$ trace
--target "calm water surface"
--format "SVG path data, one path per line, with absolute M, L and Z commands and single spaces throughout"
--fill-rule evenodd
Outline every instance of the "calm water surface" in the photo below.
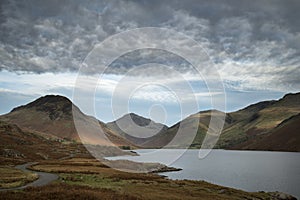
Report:
M 141 162 L 159 162 L 173 167 L 182 168 L 182 171 L 175 172 L 159 173 L 173 179 L 204 180 L 216 184 L 241 189 L 248 191 L 279 191 L 294 195 L 299 199 L 300 197 L 300 153 L 276 152 L 250 151 L 213 150 L 210 154 L 203 159 L 198 158 L 199 150 L 188 150 L 178 159 L 174 162 L 172 162 L 172 156 L 178 154 L 184 150 L 171 149 L 165 150 L 144 149 L 135 151 L 141 155 L 139 156 L 124 156 L 109 158 L 114 160 L 119 159 L 126 159 Z

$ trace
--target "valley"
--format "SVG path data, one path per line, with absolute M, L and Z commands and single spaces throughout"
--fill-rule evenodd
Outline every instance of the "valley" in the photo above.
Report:
M 181 170 L 156 163 L 138 163 L 131 161 L 108 161 L 103 157 L 126 155 L 138 156 L 133 150 L 140 148 L 160 148 L 169 142 L 175 135 L 180 123 L 168 127 L 132 113 L 118 119 L 118 123 L 124 123 L 126 132 L 134 131 L 132 126 L 126 126 L 130 117 L 137 124 L 145 129 L 147 134 L 147 129 L 159 133 L 150 137 L 139 138 L 131 136 L 118 128 L 116 121 L 106 124 L 93 117 L 86 115 L 67 98 L 60 96 L 48 95 L 26 105 L 15 108 L 10 113 L 0 116 L 0 132 L 1 136 L 0 147 L 1 174 L 0 181 L 1 188 L 19 188 L 39 178 L 38 172 L 51 173 L 57 175 L 58 179 L 44 186 L 38 187 L 30 187 L 20 190 L 1 191 L 1 195 L 9 199 L 31 199 L 43 196 L 47 199 L 51 197 L 56 198 L 73 199 L 73 194 L 77 197 L 88 197 L 92 199 L 97 199 L 99 195 L 105 199 L 156 199 L 164 197 L 164 199 L 197 199 L 201 196 L 206 199 L 292 199 L 291 196 L 279 193 L 265 192 L 248 192 L 208 183 L 204 181 L 180 180 L 171 180 L 156 174 L 158 172 Z M 216 148 L 248 150 L 287 151 L 299 151 L 299 134 L 300 93 L 295 94 L 289 94 L 277 101 L 263 102 L 249 106 L 241 110 L 226 114 L 224 129 Z M 207 130 L 211 115 L 218 115 L 221 111 L 212 110 L 199 112 L 188 117 L 182 121 L 181 125 L 184 129 L 189 130 L 189 120 L 199 119 L 199 125 L 197 135 L 189 148 L 199 148 Z M 79 115 L 83 123 L 95 128 L 100 125 L 108 138 L 101 137 L 97 138 L 89 131 L 83 139 L 77 134 L 72 115 L 72 110 Z M 37 162 L 27 166 L 32 172 L 22 172 L 14 166 L 32 162 Z M 97 159 L 89 152 L 87 148 L 97 152 Z M 107 139 L 113 142 L 114 146 L 108 146 Z M 121 149 L 131 149 L 131 151 L 122 151 Z M 166 191 L 170 194 L 177 194 L 165 196 Z M 181 148 L 180 144 L 173 148 Z M 137 171 L 141 173 L 128 173 Z

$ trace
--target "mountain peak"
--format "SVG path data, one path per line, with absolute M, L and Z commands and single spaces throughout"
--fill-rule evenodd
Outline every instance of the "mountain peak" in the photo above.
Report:
M 124 116 L 117 120 L 124 119 L 130 119 L 136 124 L 140 126 L 145 126 L 149 125 L 152 120 L 136 114 L 134 113 L 127 113 L 129 114 L 125 114 Z
M 278 101 L 282 101 L 286 100 L 300 102 L 300 93 L 289 93 L 285 95 L 284 94 L 283 98 L 282 98 Z
M 129 113 L 124 116 L 128 115 L 132 117 L 139 117 L 144 118 L 144 117 L 139 115 L 135 113 Z
M 215 113 L 213 114 L 219 113 L 223 113 L 225 112 L 215 109 L 211 109 L 207 110 L 200 111 L 196 114 L 202 114 L 209 113 L 207 114 Z
M 21 108 L 27 108 L 38 107 L 45 104 L 46 103 L 59 103 L 71 104 L 72 106 L 72 102 L 67 98 L 63 96 L 57 95 L 46 95 L 37 99 L 32 102 L 28 103 L 28 104 L 17 107 L 12 110 L 13 111 L 17 110 Z
M 14 108 L 11 112 L 13 112 L 11 113 L 25 109 L 33 109 L 39 111 L 48 113 L 51 120 L 55 120 L 55 119 L 63 117 L 64 118 L 70 118 L 72 115 L 72 102 L 67 98 L 63 96 L 57 95 L 48 95 L 41 97 L 28 104 Z
M 286 98 L 298 96 L 300 96 L 300 92 L 296 93 L 288 93 L 283 96 L 283 99 Z
M 66 97 L 59 95 L 47 95 L 43 96 L 37 99 L 29 104 L 28 105 L 36 106 L 39 105 L 46 103 L 59 103 L 59 102 L 68 104 L 72 104 L 71 100 L 70 100 Z

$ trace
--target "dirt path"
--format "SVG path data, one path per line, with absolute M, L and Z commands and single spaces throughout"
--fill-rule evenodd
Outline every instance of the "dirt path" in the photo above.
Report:
M 0 189 L 0 191 L 14 190 L 18 189 L 22 189 L 26 188 L 30 186 L 34 186 L 34 187 L 47 185 L 49 183 L 53 181 L 58 179 L 58 175 L 50 173 L 42 172 L 40 172 L 32 170 L 27 169 L 27 167 L 37 163 L 27 163 L 22 165 L 18 165 L 14 168 L 22 170 L 24 172 L 32 172 L 38 174 L 39 178 L 36 180 L 23 186 L 19 187 L 4 189 Z

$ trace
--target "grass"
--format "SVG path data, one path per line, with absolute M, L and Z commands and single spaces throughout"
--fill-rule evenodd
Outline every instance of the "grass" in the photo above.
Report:
M 51 188 L 51 191 L 45 191 L 38 188 L 27 189 L 19 193 L 5 193 L 13 199 L 22 198 L 28 195 L 32 195 L 38 191 L 45 194 L 45 196 L 52 196 L 59 195 L 58 191 L 65 193 L 60 196 L 55 196 L 61 199 L 71 199 L 72 195 L 66 190 L 76 191 L 75 190 L 81 191 L 86 194 L 85 199 L 106 199 L 101 197 L 102 193 L 112 195 L 107 199 L 115 199 L 112 197 L 119 197 L 117 199 L 164 199 L 245 199 L 270 199 L 270 194 L 266 193 L 251 193 L 221 186 L 215 185 L 202 181 L 178 180 L 170 180 L 155 174 L 141 173 L 128 173 L 119 171 L 106 167 L 94 159 L 87 159 L 75 158 L 67 160 L 53 162 L 47 161 L 32 167 L 39 170 L 58 173 L 60 178 L 54 183 L 44 188 Z M 28 194 L 30 190 L 31 194 Z
M 218 186 L 201 181 L 190 181 L 184 180 L 173 181 L 162 178 L 146 179 L 137 179 L 136 175 L 130 178 L 129 179 L 130 174 L 125 180 L 121 177 L 107 177 L 100 174 L 95 175 L 87 174 L 60 174 L 60 180 L 57 182 L 62 182 L 65 184 L 73 186 L 88 186 L 94 189 L 108 189 L 115 192 L 117 194 L 121 194 L 131 196 L 140 199 L 199 199 L 201 196 L 201 199 L 244 199 L 248 198 L 255 199 L 267 199 L 268 195 L 265 193 L 249 193 L 229 188 Z
M 21 191 L 11 191 L 1 192 L 1 197 L 5 197 L 5 199 L 16 200 L 22 199 L 23 200 L 30 200 L 34 199 L 45 200 L 55 200 L 59 199 L 68 200 L 76 200 L 80 199 L 91 200 L 99 200 L 97 199 L 106 200 L 113 200 L 111 199 L 120 200 L 135 200 L 138 198 L 125 194 L 121 194 L 111 190 L 107 189 L 96 189 L 86 186 L 70 185 L 62 183 L 52 184 L 46 186 L 40 187 L 33 187 L 27 188 Z
M 61 175 L 60 173 L 60 182 L 66 183 L 70 185 L 75 185 L 88 186 L 94 188 L 103 188 L 110 189 L 118 191 L 121 191 L 128 182 L 127 180 L 122 180 L 118 178 L 111 178 L 103 176 L 96 174 L 70 174 L 66 174 L 62 173 Z
M 81 158 L 75 158 L 71 159 L 58 161 L 43 161 L 42 164 L 36 165 L 30 168 L 34 170 L 58 173 L 66 172 L 71 173 L 77 173 L 84 172 L 92 174 L 101 172 L 106 171 L 111 172 L 112 169 L 109 167 L 120 169 L 124 171 L 137 172 L 158 172 L 173 171 L 177 171 L 178 169 L 170 167 L 157 163 L 142 163 L 125 160 L 120 160 L 112 161 L 104 160 L 101 162 L 95 159 Z
M 143 199 L 147 200 L 166 199 L 174 200 L 185 199 L 191 200 L 206 199 L 259 199 L 263 200 L 272 199 L 272 194 L 261 192 L 256 192 L 252 193 L 216 185 L 202 181 L 180 180 L 170 180 L 156 174 L 144 173 L 129 173 L 120 171 L 107 167 L 95 159 L 81 158 L 73 158 L 71 159 L 61 160 L 43 161 L 37 165 L 32 166 L 33 169 L 56 173 L 59 175 L 59 179 L 49 185 L 41 187 L 32 187 L 17 191 L 10 191 L 0 192 L 0 196 L 6 199 L 67 199 L 65 200 L 74 199 Z M 1 176 L 7 175 L 7 179 L 14 180 L 20 180 L 15 177 L 27 177 L 19 171 L 8 167 L 1 167 Z
M 19 187 L 24 185 L 37 179 L 38 177 L 38 175 L 33 173 L 26 173 L 20 170 L 9 167 L 0 166 L 0 188 L 10 188 Z

